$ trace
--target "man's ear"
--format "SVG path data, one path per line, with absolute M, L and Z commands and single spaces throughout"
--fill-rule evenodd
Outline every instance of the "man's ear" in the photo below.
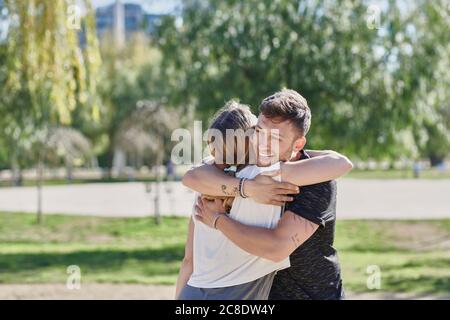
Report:
M 303 136 L 295 140 L 294 147 L 294 152 L 296 153 L 303 149 L 306 144 L 307 141 L 305 136 Z

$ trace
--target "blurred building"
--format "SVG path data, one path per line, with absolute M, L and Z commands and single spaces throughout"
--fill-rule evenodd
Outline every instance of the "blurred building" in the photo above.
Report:
M 118 1 L 106 6 L 100 7 L 96 9 L 96 22 L 97 32 L 100 37 L 108 32 L 114 32 L 116 37 L 124 37 L 124 40 L 129 39 L 132 34 L 139 31 L 144 31 L 147 35 L 152 35 L 160 22 L 164 14 L 159 14 L 147 13 L 140 4 L 130 3 L 123 3 Z
M 134 32 L 142 31 L 151 37 L 164 16 L 169 15 L 174 15 L 179 14 L 180 9 L 179 5 L 174 5 L 172 11 L 161 13 L 153 13 L 147 12 L 139 3 L 124 3 L 121 1 L 116 1 L 111 4 L 96 8 L 96 25 L 97 33 L 100 39 L 105 33 L 112 32 L 117 42 L 122 43 L 129 39 Z M 9 24 L 7 19 L 8 15 L 4 0 L 0 0 L 0 42 L 5 39 Z M 85 38 L 84 31 L 80 30 L 79 37 L 81 45 L 85 46 Z

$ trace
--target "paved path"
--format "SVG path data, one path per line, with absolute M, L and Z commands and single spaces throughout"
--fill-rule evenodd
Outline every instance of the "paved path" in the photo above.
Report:
M 155 300 L 166 300 L 173 299 L 175 290 L 175 286 L 149 285 L 127 284 L 82 284 L 80 290 L 68 290 L 65 285 L 59 284 L 0 284 L 0 300 L 39 299 L 62 299 L 67 300 L 86 299 L 90 300 L 94 299 L 103 300 L 101 299 L 124 300 L 136 299 Z M 450 300 L 450 295 L 419 294 L 375 292 L 359 293 L 357 294 L 349 292 L 345 294 L 348 300 L 356 300 L 405 299 L 411 299 L 430 300 L 441 299 Z
M 450 180 L 375 180 L 341 179 L 338 184 L 338 218 L 345 219 L 424 219 L 450 218 Z M 133 183 L 85 184 L 62 186 L 45 186 L 43 193 L 43 208 L 45 213 L 51 214 L 55 213 L 120 217 L 145 216 L 152 215 L 154 211 L 154 184 L 151 193 L 146 193 L 145 184 L 134 182 Z M 190 214 L 194 197 L 194 193 L 178 182 L 171 182 L 162 184 L 161 211 L 163 215 L 171 215 L 186 216 Z M 35 212 L 37 200 L 36 188 L 29 187 L 19 188 L 0 188 L 0 211 L 10 211 Z

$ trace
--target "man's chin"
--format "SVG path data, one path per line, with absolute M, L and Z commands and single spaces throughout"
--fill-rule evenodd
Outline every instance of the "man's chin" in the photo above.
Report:
M 262 167 L 267 167 L 272 165 L 277 162 L 275 158 L 273 157 L 268 157 L 260 156 L 258 157 L 257 166 Z

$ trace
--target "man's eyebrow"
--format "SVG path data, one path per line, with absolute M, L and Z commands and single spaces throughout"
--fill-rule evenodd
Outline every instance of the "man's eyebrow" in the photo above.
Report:
M 260 130 L 270 131 L 270 133 L 271 135 L 277 137 L 275 138 L 283 139 L 284 137 L 280 132 L 278 129 L 265 129 L 263 128 L 259 125 L 255 125 L 254 127 L 257 132 Z M 276 130 L 276 132 L 273 132 L 273 130 Z
M 279 138 L 282 138 L 283 136 L 279 131 L 279 130 L 277 131 L 271 131 L 271 133 L 274 137 L 275 136 Z

